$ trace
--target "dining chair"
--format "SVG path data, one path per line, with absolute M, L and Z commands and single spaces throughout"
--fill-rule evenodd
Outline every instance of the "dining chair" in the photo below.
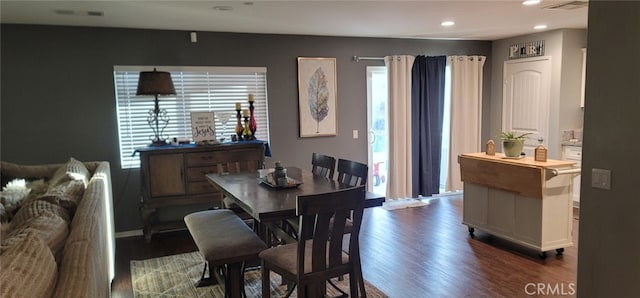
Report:
M 334 179 L 335 168 L 336 164 L 336 160 L 334 157 L 313 152 L 312 157 L 312 172 L 314 175 L 326 177 L 330 179 Z
M 350 186 L 357 186 L 366 185 L 368 173 L 368 165 L 350 160 L 340 159 L 338 161 L 338 175 L 337 182 Z M 290 231 L 289 234 L 293 237 L 297 239 L 296 232 L 299 230 L 298 223 L 295 219 L 287 219 L 285 225 L 285 230 Z M 350 233 L 352 224 L 350 219 L 348 219 L 346 225 L 345 233 Z
M 265 250 L 260 253 L 262 274 L 262 297 L 270 297 L 270 272 L 272 271 L 282 276 L 283 280 L 291 281 L 295 285 L 290 287 L 286 298 L 296 289 L 298 297 L 323 297 L 327 282 L 343 294 L 347 295 L 342 290 L 338 289 L 330 279 L 348 274 L 350 278 L 350 297 L 366 297 L 359 253 L 359 234 L 364 210 L 365 186 L 358 186 L 328 193 L 302 196 L 297 196 L 297 206 L 296 211 L 299 221 L 298 242 L 274 247 Z M 347 220 L 350 216 L 353 224 L 349 238 L 348 252 L 344 252 L 343 247 L 345 227 Z
M 313 175 L 318 176 L 325 177 L 330 179 L 334 179 L 335 171 L 336 159 L 331 156 L 321 154 L 314 152 L 312 154 L 312 158 L 311 162 L 312 166 L 312 171 Z M 297 218 L 289 218 L 284 221 L 282 225 L 284 230 L 290 235 L 295 238 L 298 228 L 298 222 Z
M 251 154 L 248 154 L 244 151 L 239 151 L 232 154 L 228 159 L 223 161 L 214 161 L 217 169 L 217 173 L 221 175 L 227 173 L 255 172 L 262 167 L 262 157 Z M 221 208 L 229 209 L 233 211 L 245 221 L 253 223 L 253 218 L 231 199 L 227 197 L 222 197 Z
M 368 165 L 359 162 L 348 160 L 340 159 L 339 158 L 337 168 L 338 175 L 337 182 L 352 186 L 362 185 L 366 185 L 368 174 Z

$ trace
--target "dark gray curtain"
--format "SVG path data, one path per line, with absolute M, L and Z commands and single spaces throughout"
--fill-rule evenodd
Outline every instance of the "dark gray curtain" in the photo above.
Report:
M 412 68 L 412 154 L 414 162 L 412 166 L 412 173 L 413 197 L 420 195 L 428 196 L 439 193 L 440 167 L 442 139 L 446 56 L 440 56 L 426 57 L 421 55 L 416 58 Z

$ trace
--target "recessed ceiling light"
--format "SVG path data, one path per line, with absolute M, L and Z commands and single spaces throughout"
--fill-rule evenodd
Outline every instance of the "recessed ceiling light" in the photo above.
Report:
M 214 6 L 213 8 L 214 10 L 223 11 L 229 11 L 233 10 L 233 7 L 229 6 Z
M 546 29 L 547 27 L 547 25 L 537 25 L 533 27 L 534 29 L 539 30 Z
M 521 3 L 524 5 L 535 5 L 540 3 L 542 1 L 538 0 L 526 0 Z
M 451 26 L 455 25 L 455 22 L 451 21 L 443 21 L 441 24 L 441 26 Z

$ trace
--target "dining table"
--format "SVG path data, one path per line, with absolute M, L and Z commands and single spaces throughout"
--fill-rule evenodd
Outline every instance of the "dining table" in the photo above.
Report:
M 318 194 L 330 192 L 351 187 L 328 178 L 316 175 L 310 171 L 296 167 L 286 167 L 286 176 L 298 183 L 285 187 L 272 186 L 260 178 L 258 172 L 224 173 L 219 174 L 215 173 L 205 175 L 209 182 L 220 191 L 221 195 L 230 199 L 234 202 L 254 219 L 257 226 L 256 231 L 261 238 L 267 243 L 272 243 L 270 238 L 272 233 L 285 242 L 289 243 L 295 241 L 283 228 L 281 224 L 283 220 L 296 217 L 297 196 Z M 366 192 L 365 206 L 369 207 L 382 205 L 384 196 Z

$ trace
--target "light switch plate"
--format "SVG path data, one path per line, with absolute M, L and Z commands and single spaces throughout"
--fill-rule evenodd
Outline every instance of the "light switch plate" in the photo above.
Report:
M 353 139 L 358 139 L 358 130 L 353 130 L 352 135 L 353 133 Z
M 592 170 L 591 185 L 593 188 L 597 188 L 607 190 L 611 190 L 611 172 L 610 170 L 593 168 Z

